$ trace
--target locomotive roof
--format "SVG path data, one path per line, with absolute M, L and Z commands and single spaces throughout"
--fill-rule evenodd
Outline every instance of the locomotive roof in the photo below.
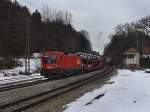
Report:
M 42 54 L 45 54 L 43 55 L 55 54 L 64 54 L 64 52 L 60 51 L 48 51 Z

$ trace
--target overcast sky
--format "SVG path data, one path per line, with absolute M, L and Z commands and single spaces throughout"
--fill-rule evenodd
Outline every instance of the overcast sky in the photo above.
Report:
M 17 1 L 23 5 L 27 5 L 32 11 L 37 8 L 41 10 L 44 5 L 49 5 L 51 8 L 56 9 L 66 10 L 70 12 L 72 15 L 72 23 L 74 27 L 78 30 L 84 29 L 85 30 L 89 32 L 92 43 L 94 50 L 101 51 L 102 47 L 101 45 L 99 46 L 96 44 L 103 44 L 108 43 L 108 37 L 113 31 L 118 24 L 122 24 L 127 22 L 131 22 L 140 19 L 140 18 L 145 16 L 150 15 L 150 0 L 19 0 Z M 103 33 L 101 37 L 102 38 L 98 38 L 98 34 L 101 30 Z

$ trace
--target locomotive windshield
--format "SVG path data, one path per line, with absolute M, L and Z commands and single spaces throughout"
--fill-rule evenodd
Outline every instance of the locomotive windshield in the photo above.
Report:
M 56 63 L 56 56 L 55 55 L 52 55 L 48 56 L 44 56 L 44 63 L 47 64 L 52 64 Z

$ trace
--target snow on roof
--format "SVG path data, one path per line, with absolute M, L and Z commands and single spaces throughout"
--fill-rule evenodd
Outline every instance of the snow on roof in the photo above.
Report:
M 139 53 L 137 49 L 133 47 L 129 48 L 129 49 L 124 52 L 126 53 Z

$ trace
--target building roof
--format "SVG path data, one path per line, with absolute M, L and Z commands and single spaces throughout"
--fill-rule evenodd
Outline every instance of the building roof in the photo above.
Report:
M 150 55 L 150 47 L 144 47 L 143 50 L 143 55 Z
M 133 47 L 129 48 L 129 49 L 124 52 L 126 53 L 139 53 L 137 49 Z

